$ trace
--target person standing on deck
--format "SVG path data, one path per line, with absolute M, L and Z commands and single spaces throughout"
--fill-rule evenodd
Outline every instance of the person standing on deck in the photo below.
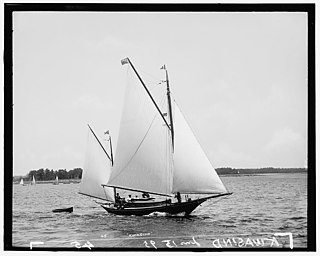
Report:
M 181 197 L 180 192 L 177 192 L 176 197 L 175 195 L 176 199 L 177 197 L 178 203 L 181 203 Z

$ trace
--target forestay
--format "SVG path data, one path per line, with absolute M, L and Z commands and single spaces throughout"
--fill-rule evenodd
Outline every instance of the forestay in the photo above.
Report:
M 93 131 L 89 130 L 88 135 L 87 147 L 85 163 L 80 186 L 80 193 L 86 195 L 101 199 L 110 201 L 114 201 L 113 188 L 103 187 L 102 188 L 101 184 L 106 184 L 109 179 L 111 171 L 111 163 L 108 157 L 97 139 L 93 133 Z

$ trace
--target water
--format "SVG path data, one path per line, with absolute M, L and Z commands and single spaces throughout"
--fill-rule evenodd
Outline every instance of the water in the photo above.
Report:
M 224 176 L 220 178 L 233 195 L 217 202 L 211 200 L 204 203 L 195 210 L 189 218 L 169 217 L 159 213 L 148 216 L 118 216 L 109 214 L 93 199 L 78 194 L 80 184 L 60 184 L 56 186 L 49 184 L 38 184 L 34 186 L 13 185 L 13 247 L 29 247 L 31 241 L 44 242 L 33 247 L 62 247 L 82 247 L 85 251 L 89 248 L 169 248 L 173 247 L 182 248 L 236 248 L 279 247 L 290 247 L 290 239 L 288 235 L 279 236 L 274 233 L 291 233 L 293 237 L 293 248 L 307 248 L 307 174 L 303 173 L 293 174 L 271 174 L 252 176 Z M 53 213 L 52 209 L 74 206 L 74 213 Z

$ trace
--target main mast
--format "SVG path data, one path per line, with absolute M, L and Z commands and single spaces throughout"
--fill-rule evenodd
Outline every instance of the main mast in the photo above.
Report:
M 169 113 L 170 122 L 170 126 L 172 141 L 172 147 L 174 150 L 174 131 L 173 122 L 172 111 L 171 98 L 169 84 L 168 73 L 166 68 L 165 65 L 163 66 L 166 72 L 166 76 L 167 90 L 168 105 Z

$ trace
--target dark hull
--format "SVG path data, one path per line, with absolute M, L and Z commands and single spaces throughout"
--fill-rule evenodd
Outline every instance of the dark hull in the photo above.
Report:
M 73 207 L 69 207 L 71 208 L 56 209 L 55 209 L 51 212 L 66 212 L 70 213 L 73 212 Z
M 130 207 L 126 206 L 122 209 L 116 208 L 110 205 L 101 205 L 107 212 L 118 215 L 138 215 L 136 216 L 148 215 L 154 212 L 166 213 L 174 215 L 183 213 L 186 217 L 201 204 L 207 200 L 213 198 L 230 195 L 233 193 L 225 193 L 223 194 L 213 195 L 211 196 L 185 202 L 177 203 L 171 203 L 167 201 L 163 204 L 152 206 L 149 205 L 144 207 L 139 206 L 137 207 Z
M 150 214 L 154 212 L 159 212 L 171 214 L 178 214 L 183 213 L 184 215 L 188 215 L 202 203 L 208 199 L 209 198 L 202 198 L 204 199 L 199 199 L 187 202 L 177 203 L 170 203 L 162 205 L 157 206 L 135 207 L 130 207 L 122 209 L 119 209 L 102 205 L 103 208 L 108 212 L 113 214 L 122 215 L 135 215 L 139 216 L 146 215 Z

